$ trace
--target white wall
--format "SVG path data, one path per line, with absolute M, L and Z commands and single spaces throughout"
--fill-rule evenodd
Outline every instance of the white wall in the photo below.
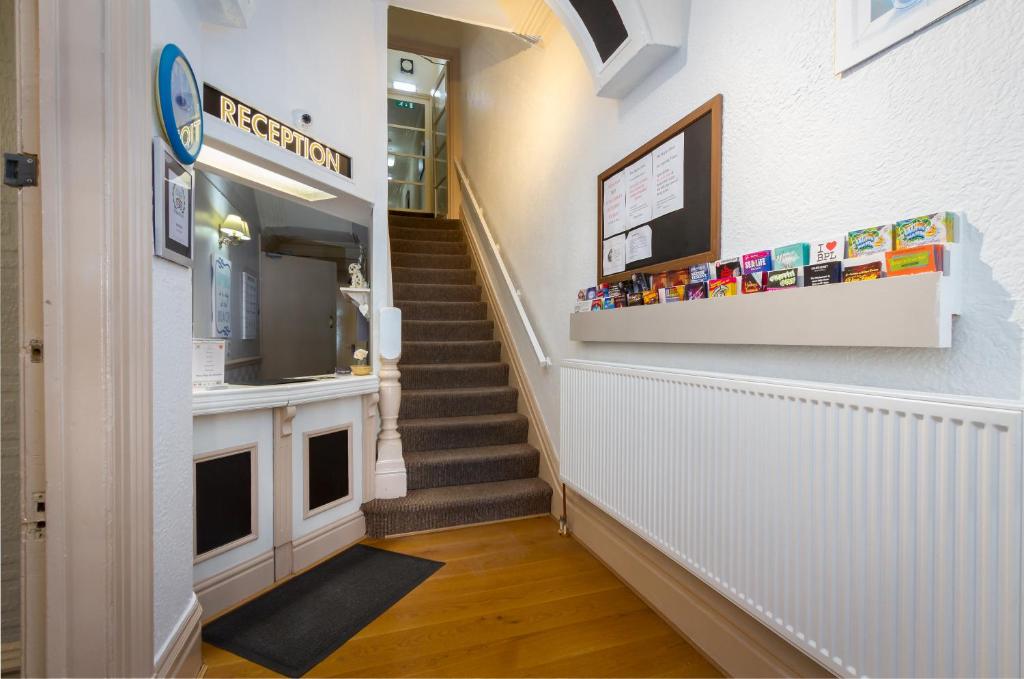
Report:
M 154 600 L 154 659 L 160 658 L 191 606 L 194 595 L 192 589 L 193 497 L 192 480 L 191 345 L 192 280 L 188 269 L 160 258 L 154 258 L 152 290 L 153 304 L 153 400 Z M 199 16 L 194 3 L 171 0 L 154 0 L 151 4 L 151 35 L 153 47 L 154 73 L 160 50 L 168 42 L 175 42 L 188 57 L 198 77 L 202 75 L 202 59 L 197 30 Z M 154 136 L 162 136 L 162 130 L 153 104 L 146 101 L 154 110 Z
M 289 122 L 295 109 L 309 110 L 315 117 L 311 135 L 352 157 L 356 195 L 386 206 L 385 56 L 386 52 L 386 4 L 377 0 L 256 0 L 249 29 L 237 29 L 201 24 L 195 0 L 150 0 L 154 69 L 159 51 L 168 41 L 178 44 L 189 58 L 200 82 L 206 80 L 270 115 Z M 153 271 L 154 429 L 154 582 L 155 652 L 159 658 L 192 601 L 192 429 L 190 364 L 191 356 L 191 277 L 187 269 L 156 258 Z M 389 273 L 384 247 L 374 254 L 374 283 L 382 282 Z M 386 232 L 386 210 L 378 210 L 374 216 L 374 234 L 378 241 Z M 154 111 L 154 134 L 162 134 Z M 140 100 L 140 105 L 152 106 L 149 100 Z
M 544 46 L 531 49 L 489 30 L 466 28 L 463 49 L 465 165 L 544 345 L 554 360 L 573 357 L 828 382 L 1009 398 L 1022 397 L 1022 331 L 1024 327 L 1024 244 L 1019 222 L 1024 211 L 1024 128 L 1021 124 L 1024 14 L 1021 3 L 993 0 L 977 2 L 838 79 L 832 72 L 833 2 L 696 0 L 692 3 L 688 45 L 621 101 L 595 98 L 590 77 L 567 32 L 552 18 L 544 25 Z M 578 289 L 595 283 L 596 175 L 717 93 L 724 94 L 722 249 L 727 256 L 939 210 L 962 210 L 966 223 L 962 237 L 967 263 L 964 316 L 956 321 L 951 350 L 906 350 L 733 346 L 580 344 L 568 340 L 568 320 Z M 538 368 L 518 323 L 513 326 L 553 437 L 558 440 L 558 370 Z M 814 322 L 811 310 L 797 322 Z M 615 394 L 607 395 L 614 412 Z

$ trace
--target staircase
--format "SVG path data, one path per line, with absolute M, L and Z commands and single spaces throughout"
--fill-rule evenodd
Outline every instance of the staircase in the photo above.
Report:
M 408 493 L 405 497 L 364 503 L 368 535 L 377 537 L 550 513 L 551 488 L 538 477 L 539 452 L 527 443 L 528 419 L 516 411 L 518 391 L 508 384 L 508 365 L 501 361 L 501 343 L 494 340 L 493 322 L 487 319 L 487 313 L 459 221 L 391 215 L 389 222 L 395 305 L 402 310 L 401 405 L 398 424 L 407 471 Z

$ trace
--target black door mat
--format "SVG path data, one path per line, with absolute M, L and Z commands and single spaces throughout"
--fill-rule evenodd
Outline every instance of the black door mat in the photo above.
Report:
M 356 545 L 314 568 L 288 581 L 205 626 L 202 634 L 203 640 L 282 674 L 294 677 L 303 675 L 443 566 L 443 563 L 361 545 Z

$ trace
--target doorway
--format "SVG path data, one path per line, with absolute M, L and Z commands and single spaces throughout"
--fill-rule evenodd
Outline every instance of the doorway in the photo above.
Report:
M 389 209 L 429 215 L 447 211 L 447 180 L 448 148 L 445 142 L 447 129 L 447 60 L 389 48 L 388 53 L 388 98 L 387 102 Z M 443 186 L 444 196 L 439 198 L 438 188 Z

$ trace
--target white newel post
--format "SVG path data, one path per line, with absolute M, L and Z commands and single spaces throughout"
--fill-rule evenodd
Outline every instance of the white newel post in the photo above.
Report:
M 397 426 L 401 397 L 400 372 L 397 365 L 401 354 L 401 310 L 394 307 L 381 308 L 380 325 L 380 394 L 379 407 L 381 423 L 377 444 L 375 483 L 375 498 L 380 499 L 403 497 L 407 493 L 406 471 L 403 455 L 401 438 Z

